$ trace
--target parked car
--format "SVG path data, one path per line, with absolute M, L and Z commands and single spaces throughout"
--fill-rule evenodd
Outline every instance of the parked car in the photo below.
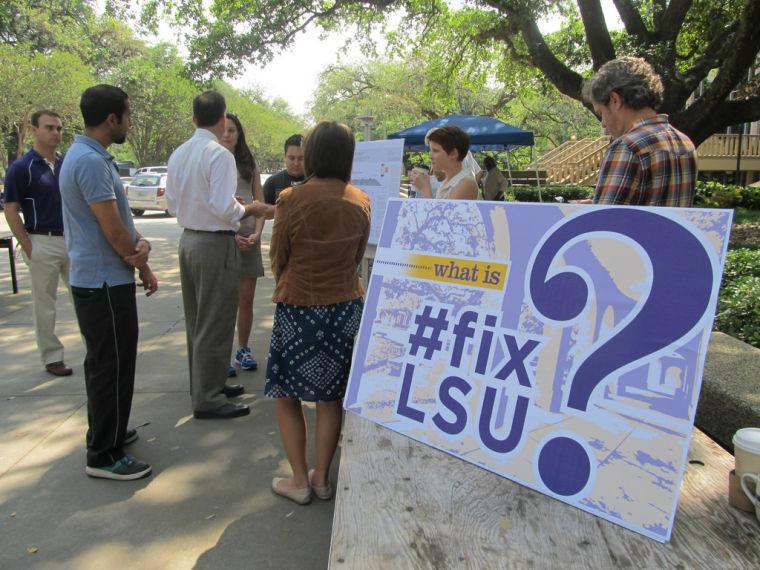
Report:
M 123 160 L 116 160 L 115 163 L 119 172 L 120 176 L 124 177 L 126 176 L 131 177 L 135 174 L 137 170 L 134 165 L 133 161 Z
M 165 174 L 169 171 L 167 166 L 149 166 L 140 168 L 135 172 L 135 176 L 141 174 L 152 173 L 156 173 Z
M 168 214 L 165 194 L 167 174 L 157 173 L 145 173 L 136 175 L 125 188 L 130 208 L 134 216 L 142 216 L 146 210 L 163 211 Z

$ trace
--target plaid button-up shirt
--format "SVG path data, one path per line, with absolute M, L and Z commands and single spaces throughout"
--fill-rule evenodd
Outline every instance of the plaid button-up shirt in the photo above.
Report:
M 687 136 L 670 126 L 667 115 L 662 114 L 635 123 L 630 130 L 612 142 L 602 163 L 593 201 L 595 204 L 616 205 L 676 206 L 687 207 L 692 205 L 697 175 L 695 148 Z

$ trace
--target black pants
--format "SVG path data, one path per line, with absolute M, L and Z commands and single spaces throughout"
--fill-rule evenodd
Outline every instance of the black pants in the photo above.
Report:
M 88 407 L 87 466 L 100 467 L 110 465 L 124 456 L 122 448 L 130 413 L 134 386 L 138 333 L 138 326 L 135 287 L 135 283 L 110 287 L 106 285 L 98 289 L 71 287 L 72 295 L 80 330 L 87 346 L 84 367 Z

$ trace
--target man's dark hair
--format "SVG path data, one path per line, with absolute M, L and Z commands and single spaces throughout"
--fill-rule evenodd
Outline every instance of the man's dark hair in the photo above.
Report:
M 426 145 L 431 141 L 440 145 L 446 153 L 450 153 L 452 150 L 456 149 L 458 153 L 457 161 L 462 162 L 467 154 L 469 147 L 469 142 L 470 138 L 468 134 L 457 126 L 445 126 L 434 129 L 427 134 L 425 138 Z
M 625 56 L 605 63 L 583 86 L 582 95 L 587 102 L 606 105 L 610 102 L 610 93 L 617 92 L 624 104 L 636 110 L 648 107 L 657 110 L 662 102 L 663 94 L 663 85 L 661 79 L 652 66 L 642 58 Z
M 484 166 L 485 170 L 489 171 L 494 168 L 495 168 L 497 164 L 495 159 L 493 156 L 487 155 L 484 159 Z
M 302 134 L 294 134 L 287 138 L 284 144 L 284 152 L 287 153 L 288 148 L 291 146 L 298 146 L 298 147 L 302 146 L 303 138 Z
M 355 144 L 354 134 L 347 125 L 335 122 L 322 121 L 308 133 L 303 142 L 304 152 L 304 169 L 307 177 L 314 176 L 321 178 L 336 178 L 346 182 L 350 181 Z
M 43 109 L 35 112 L 31 115 L 30 122 L 32 126 L 39 127 L 39 119 L 43 116 L 49 116 L 61 119 L 61 116 L 57 113 L 53 111 L 45 109 Z
M 193 115 L 196 121 L 196 125 L 202 128 L 215 126 L 225 114 L 226 110 L 226 103 L 223 95 L 210 89 L 195 97 L 193 101 Z
M 86 127 L 95 127 L 102 124 L 110 114 L 115 114 L 119 123 L 122 121 L 123 115 L 127 108 L 128 96 L 126 92 L 116 86 L 105 84 L 101 84 L 89 88 L 84 91 L 80 100 L 80 108 L 83 118 Z

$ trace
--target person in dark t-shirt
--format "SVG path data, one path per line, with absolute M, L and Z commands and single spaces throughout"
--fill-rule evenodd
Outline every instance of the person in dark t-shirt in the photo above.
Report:
M 283 170 L 274 174 L 267 179 L 263 186 L 264 199 L 267 204 L 275 204 L 280 192 L 284 189 L 293 186 L 302 182 L 305 178 L 304 169 L 303 150 L 301 146 L 302 138 L 301 134 L 296 134 L 289 137 L 285 142 L 284 147 L 285 155 L 284 160 L 286 168 Z

